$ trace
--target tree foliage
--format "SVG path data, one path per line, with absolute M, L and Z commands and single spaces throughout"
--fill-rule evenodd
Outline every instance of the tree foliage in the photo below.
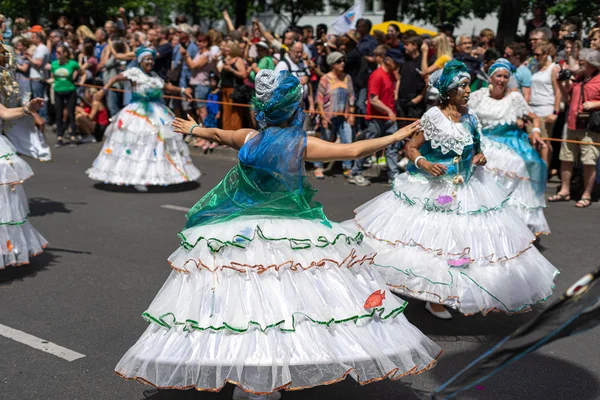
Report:
M 305 15 L 324 11 L 325 7 L 325 3 L 324 0 L 271 0 L 273 1 L 261 3 L 266 7 L 262 11 L 271 11 L 275 14 L 281 15 L 284 13 L 290 13 L 290 25 L 296 25 L 301 18 Z
M 479 18 L 483 18 L 492 13 L 497 11 L 499 7 L 499 0 L 400 0 L 400 16 L 415 21 L 424 21 L 436 25 L 442 24 L 444 22 L 449 22 L 459 27 L 462 20 L 474 17 Z

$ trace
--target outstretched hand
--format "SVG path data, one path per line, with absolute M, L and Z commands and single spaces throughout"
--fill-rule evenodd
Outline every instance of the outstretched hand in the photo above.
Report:
M 186 134 L 190 134 L 190 128 L 191 130 L 194 125 L 197 125 L 196 121 L 188 114 L 187 115 L 187 119 L 177 118 L 176 117 L 172 124 L 174 131 L 179 133 Z
M 27 105 L 27 109 L 32 112 L 36 112 L 42 108 L 44 104 L 44 100 L 41 98 L 33 98 Z
M 396 132 L 394 134 L 394 138 L 397 142 L 402 140 L 413 135 L 421 130 L 422 130 L 422 128 L 420 124 L 420 120 L 418 120 L 400 129 Z

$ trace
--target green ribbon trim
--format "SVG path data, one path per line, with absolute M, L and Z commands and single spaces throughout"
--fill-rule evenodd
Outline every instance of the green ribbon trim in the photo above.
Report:
M 339 324 L 351 322 L 355 323 L 364 318 L 373 318 L 377 313 L 380 319 L 384 320 L 395 317 L 404 312 L 408 302 L 405 301 L 401 306 L 396 308 L 385 314 L 385 307 L 371 309 L 372 311 L 361 315 L 357 315 L 339 320 L 332 318 L 327 321 L 322 321 L 312 318 L 308 315 L 300 312 L 292 314 L 292 328 L 284 328 L 280 326 L 286 322 L 286 319 L 264 326 L 264 327 L 258 322 L 250 320 L 247 324 L 245 328 L 234 327 L 224 322 L 221 326 L 211 326 L 201 327 L 198 322 L 187 318 L 184 322 L 178 322 L 173 312 L 166 313 L 157 318 L 145 312 L 141 316 L 149 323 L 153 322 L 165 328 L 170 329 L 176 326 L 184 326 L 184 332 L 195 330 L 202 331 L 210 330 L 217 331 L 227 330 L 238 333 L 244 333 L 251 329 L 252 326 L 257 326 L 260 331 L 265 332 L 269 329 L 278 327 L 282 332 L 296 332 L 296 316 L 302 316 L 306 318 L 311 322 L 319 325 L 323 325 L 328 327 L 333 324 Z M 165 317 L 172 317 L 173 321 L 169 323 L 165 321 Z
M 6 158 L 16 155 L 16 153 L 7 153 L 5 154 L 1 156 L 0 155 L 0 159 L 5 158 Z
M 428 197 L 422 199 L 417 196 L 409 197 L 403 192 L 394 188 L 393 193 L 400 199 L 406 202 L 411 206 L 413 206 L 419 202 L 426 211 L 434 212 L 447 213 L 459 215 L 474 215 L 486 213 L 501 210 L 510 199 L 510 197 L 506 197 L 499 205 L 492 207 L 483 206 L 476 210 L 462 211 L 462 206 L 460 200 L 455 208 L 447 206 L 441 206 L 436 204 L 436 200 Z
M 305 238 L 304 239 L 283 237 L 276 238 L 266 236 L 258 224 L 251 238 L 237 233 L 231 240 L 221 240 L 216 238 L 203 236 L 197 239 L 195 243 L 190 243 L 182 232 L 177 234 L 181 240 L 180 244 L 187 250 L 193 249 L 197 244 L 203 240 L 207 241 L 207 245 L 211 252 L 216 253 L 227 247 L 233 247 L 241 249 L 246 249 L 249 244 L 254 241 L 257 237 L 262 240 L 271 241 L 288 241 L 289 245 L 292 250 L 301 250 L 308 249 L 312 247 L 323 248 L 330 246 L 335 246 L 340 239 L 344 240 L 348 245 L 355 244 L 361 244 L 364 239 L 364 234 L 359 231 L 354 237 L 341 233 L 336 235 L 332 241 L 328 240 L 325 236 L 318 236 L 316 243 L 311 239 Z
M 14 221 L 4 222 L 0 222 L 0 226 L 13 226 L 22 225 L 28 222 L 28 217 L 26 217 L 25 220 L 21 221 Z
M 517 313 L 536 304 L 546 301 L 551 295 L 532 303 L 527 303 L 515 309 L 510 309 L 507 305 L 481 285 L 464 271 L 459 271 L 460 275 L 464 276 L 472 282 L 479 288 L 503 306 L 508 313 Z M 381 268 L 391 268 L 404 274 L 407 276 L 412 276 L 416 278 L 423 279 L 434 285 L 452 286 L 455 280 L 451 270 L 454 269 L 465 269 L 460 267 L 449 267 L 448 273 L 450 276 L 450 282 L 437 282 L 429 279 L 429 278 L 415 274 L 410 268 L 406 269 L 406 270 L 392 266 L 386 266 L 378 264 L 374 265 Z M 426 293 L 423 291 L 417 291 L 407 287 L 407 290 L 419 293 Z M 560 271 L 555 271 L 553 279 L 560 274 Z M 553 290 L 556 288 L 554 283 L 551 288 Z

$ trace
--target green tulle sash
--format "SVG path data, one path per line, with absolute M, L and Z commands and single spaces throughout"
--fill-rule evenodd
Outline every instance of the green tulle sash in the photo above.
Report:
M 313 220 L 319 220 L 327 226 L 332 227 L 325 215 L 321 204 L 312 200 L 317 191 L 309 185 L 303 177 L 301 188 L 296 190 L 290 189 L 282 178 L 275 173 L 259 168 L 239 163 L 230 170 L 223 180 L 200 200 L 192 208 L 186 215 L 187 219 L 186 228 L 202 225 L 228 221 L 244 216 L 257 216 L 287 218 L 299 218 Z

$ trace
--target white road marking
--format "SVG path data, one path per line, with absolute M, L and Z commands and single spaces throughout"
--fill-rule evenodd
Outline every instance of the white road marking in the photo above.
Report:
M 190 208 L 178 206 L 172 205 L 161 205 L 161 208 L 169 209 L 179 211 L 188 212 Z
M 86 356 L 84 355 L 40 338 L 34 336 L 19 330 L 14 329 L 4 325 L 0 324 L 0 335 L 18 342 L 61 358 L 67 361 L 71 362 Z

